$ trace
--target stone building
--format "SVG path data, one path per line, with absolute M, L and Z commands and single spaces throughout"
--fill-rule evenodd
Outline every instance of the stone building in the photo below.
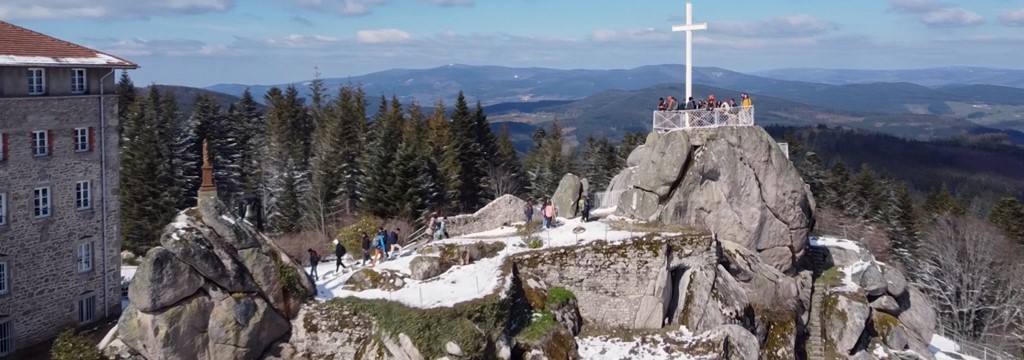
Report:
M 15 350 L 46 341 L 67 328 L 83 326 L 119 313 L 121 304 L 120 280 L 118 108 L 115 88 L 116 69 L 136 69 L 137 65 L 119 58 L 0 21 L 0 196 L 0 358 L 10 356 Z

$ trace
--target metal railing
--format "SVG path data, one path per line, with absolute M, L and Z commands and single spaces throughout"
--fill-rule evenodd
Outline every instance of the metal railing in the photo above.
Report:
M 715 127 L 730 126 L 750 126 L 754 125 L 754 107 L 740 107 L 705 109 L 686 110 L 666 111 L 654 111 L 653 116 L 653 127 L 654 131 L 670 131 L 682 129 Z
M 1013 355 L 1008 353 L 964 338 L 942 328 L 943 336 L 955 342 L 959 347 L 958 352 L 962 354 L 974 357 L 981 360 L 1013 360 L 1018 358 Z

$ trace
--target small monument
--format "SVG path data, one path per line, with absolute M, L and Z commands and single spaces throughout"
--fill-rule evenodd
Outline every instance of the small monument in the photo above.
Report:
M 202 167 L 202 182 L 197 194 L 197 204 L 200 211 L 208 209 L 216 209 L 218 200 L 217 195 L 217 190 L 213 180 L 213 169 L 209 157 L 208 143 L 204 139 L 202 149 L 203 164 Z

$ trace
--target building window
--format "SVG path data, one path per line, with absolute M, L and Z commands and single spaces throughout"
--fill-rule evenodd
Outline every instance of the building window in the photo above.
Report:
M 49 140 L 48 131 L 33 131 L 32 136 L 32 150 L 34 156 L 45 156 L 49 154 Z
M 4 133 L 0 133 L 0 162 L 7 160 L 8 148 L 8 134 Z
M 90 323 L 94 321 L 95 296 L 89 296 L 79 300 L 79 317 L 80 323 L 85 324 Z
M 91 150 L 90 141 L 90 130 L 92 129 L 85 127 L 87 128 L 75 128 L 75 152 L 85 152 Z
M 71 69 L 71 93 L 76 94 L 84 94 L 86 91 L 86 69 Z
M 51 213 L 50 188 L 47 187 L 34 188 L 34 217 L 38 218 L 49 217 Z
M 92 250 L 92 242 L 88 242 L 77 245 L 76 250 L 76 266 L 77 272 L 81 273 L 90 271 L 92 268 L 93 257 Z
M 14 346 L 13 321 L 9 318 L 4 319 L 0 317 L 0 357 L 7 355 L 14 351 Z
M 0 193 L 0 225 L 7 225 L 7 201 L 5 193 Z
M 40 68 L 30 68 L 27 70 L 28 84 L 28 91 L 30 95 L 41 95 L 45 93 L 45 74 L 44 69 Z
M 76 210 L 85 210 L 91 208 L 91 185 L 90 181 L 80 181 L 75 184 L 76 204 Z
M 9 291 L 9 270 L 7 261 L 0 261 L 0 295 L 6 295 Z

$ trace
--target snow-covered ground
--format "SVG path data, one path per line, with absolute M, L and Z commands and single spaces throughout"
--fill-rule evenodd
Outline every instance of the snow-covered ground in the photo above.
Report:
M 929 350 L 935 356 L 936 360 L 981 360 L 978 358 L 960 353 L 961 349 L 961 346 L 952 340 L 937 334 L 934 334 L 929 344 Z
M 463 244 L 481 242 L 505 242 L 506 248 L 497 257 L 480 260 L 466 266 L 456 266 L 436 278 L 425 281 L 405 279 L 405 286 L 395 292 L 376 289 L 360 291 L 344 290 L 344 284 L 356 269 L 363 268 L 357 260 L 361 253 L 350 252 L 345 258 L 345 265 L 350 268 L 336 272 L 334 262 L 322 262 L 316 267 L 320 278 L 316 281 L 318 289 L 317 299 L 323 301 L 338 297 L 355 297 L 367 299 L 385 299 L 399 302 L 412 307 L 427 308 L 446 307 L 492 294 L 506 283 L 501 277 L 500 268 L 506 257 L 519 253 L 534 250 L 527 247 L 522 238 L 516 235 L 516 227 L 508 226 L 434 242 L 430 244 Z M 596 240 L 605 240 L 611 243 L 620 242 L 645 233 L 611 230 L 606 222 L 594 220 L 584 224 L 577 218 L 569 219 L 557 218 L 556 227 L 534 234 L 544 242 L 542 249 L 590 243 Z M 402 250 L 399 257 L 379 264 L 372 269 L 379 271 L 390 270 L 409 275 L 411 261 L 419 252 Z M 599 209 L 594 212 L 595 216 L 609 214 L 615 209 Z
M 578 338 L 577 342 L 579 353 L 582 359 L 605 360 L 698 360 L 706 358 L 702 356 L 684 354 L 671 350 L 669 344 L 681 345 L 690 343 L 700 338 L 695 336 L 684 327 L 678 330 L 660 334 L 640 337 L 627 340 L 603 336 Z

